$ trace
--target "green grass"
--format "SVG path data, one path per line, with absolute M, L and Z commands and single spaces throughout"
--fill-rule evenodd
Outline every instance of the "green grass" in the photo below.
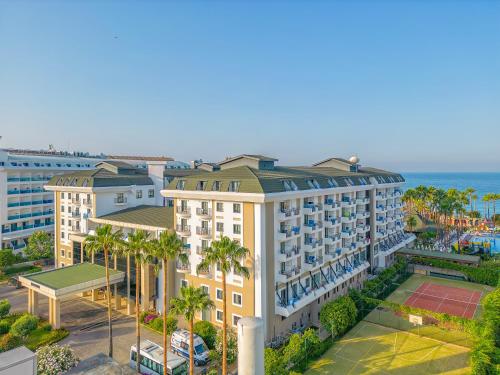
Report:
M 438 341 L 430 338 L 417 336 L 411 333 L 374 324 L 365 321 L 361 321 L 318 360 L 313 363 L 305 374 L 309 375 L 330 374 L 340 375 L 355 374 L 376 374 L 411 375 L 444 374 L 450 375 L 469 374 L 470 370 L 468 365 L 469 349 L 459 346 Z
M 61 329 L 53 330 L 48 331 L 45 327 L 48 323 L 46 321 L 40 320 L 38 324 L 38 327 L 22 340 L 22 345 L 24 345 L 30 350 L 34 351 L 41 346 L 52 344 L 57 342 L 63 339 L 69 335 L 69 331 L 65 329 Z M 11 314 L 6 317 L 1 320 L 6 321 L 11 325 L 23 314 Z M 0 335 L 0 342 L 1 340 L 4 335 Z

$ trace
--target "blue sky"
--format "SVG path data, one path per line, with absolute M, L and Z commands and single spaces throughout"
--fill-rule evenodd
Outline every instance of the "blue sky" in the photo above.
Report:
M 56 148 L 120 154 L 170 155 L 182 161 L 200 157 L 211 162 L 240 153 L 262 153 L 279 158 L 282 164 L 308 164 L 329 156 L 359 155 L 362 163 L 402 171 L 500 170 L 500 1 L 376 1 L 182 2 L 38 1 L 0 1 L 0 123 L 1 147 L 45 148 L 51 142 Z

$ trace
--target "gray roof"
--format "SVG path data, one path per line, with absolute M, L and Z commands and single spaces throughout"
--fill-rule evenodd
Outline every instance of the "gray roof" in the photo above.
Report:
M 221 165 L 236 160 L 244 158 L 256 160 L 261 161 L 274 161 L 272 162 L 278 161 L 278 159 L 256 154 L 244 154 L 233 157 L 230 157 L 216 164 Z
M 52 177 L 47 184 L 49 186 L 87 187 L 105 187 L 116 186 L 145 185 L 152 185 L 154 184 L 151 178 L 147 176 L 147 172 L 124 162 L 118 161 L 105 161 L 97 164 L 97 169 L 89 170 L 76 171 L 65 174 Z
M 169 229 L 173 228 L 173 223 L 174 213 L 172 207 L 168 207 L 145 205 L 125 209 L 109 214 L 103 215 L 97 218 L 111 222 L 124 223 L 140 225 L 165 229 Z
M 366 171 L 351 172 L 329 167 L 288 167 L 276 166 L 272 169 L 257 169 L 246 166 L 240 166 L 217 171 L 176 178 L 167 186 L 167 190 L 181 190 L 179 181 L 184 181 L 184 190 L 196 190 L 213 191 L 214 182 L 219 182 L 220 191 L 228 191 L 229 186 L 232 181 L 237 181 L 239 185 L 238 192 L 249 193 L 273 193 L 287 191 L 284 181 L 292 181 L 296 186 L 298 190 L 309 190 L 313 189 L 310 185 L 312 179 L 322 188 L 353 186 L 370 184 L 369 178 L 374 177 L 381 183 L 404 182 L 403 177 L 399 174 L 387 172 L 381 173 Z M 203 190 L 201 182 L 203 182 Z

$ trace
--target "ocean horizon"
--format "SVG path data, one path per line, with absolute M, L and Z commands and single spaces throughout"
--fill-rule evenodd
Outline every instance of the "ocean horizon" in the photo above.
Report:
M 484 216 L 484 205 L 481 198 L 488 193 L 500 193 L 500 172 L 401 172 L 406 181 L 404 189 L 414 188 L 420 185 L 432 186 L 445 189 L 454 188 L 460 190 L 464 190 L 469 187 L 474 188 L 478 197 L 476 209 Z M 500 207 L 497 207 L 497 210 L 500 214 Z

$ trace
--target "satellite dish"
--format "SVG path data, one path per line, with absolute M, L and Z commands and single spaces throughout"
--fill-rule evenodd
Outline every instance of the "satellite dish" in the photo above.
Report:
M 353 164 L 358 164 L 359 162 L 359 158 L 356 156 L 354 155 L 349 158 L 349 162 Z

